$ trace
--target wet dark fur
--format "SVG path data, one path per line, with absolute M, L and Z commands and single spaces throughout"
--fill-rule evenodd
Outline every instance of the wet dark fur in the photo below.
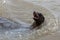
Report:
M 43 23 L 45 19 L 42 13 L 36 12 L 34 10 L 33 14 L 34 18 L 33 16 L 34 23 L 32 25 L 32 29 L 33 29 L 39 26 Z

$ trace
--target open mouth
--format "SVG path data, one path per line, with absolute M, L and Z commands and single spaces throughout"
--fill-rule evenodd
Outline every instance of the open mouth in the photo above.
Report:
M 38 13 L 34 11 L 33 14 L 34 18 L 33 16 L 33 19 L 38 19 L 39 17 Z

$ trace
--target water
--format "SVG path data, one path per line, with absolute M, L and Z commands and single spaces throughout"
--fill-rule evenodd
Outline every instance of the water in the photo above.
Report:
M 27 26 L 31 25 L 33 21 L 32 17 L 34 17 L 32 15 L 33 11 L 37 11 L 42 13 L 45 17 L 45 19 L 46 19 L 44 24 L 41 26 L 44 28 L 41 29 L 32 31 L 27 29 L 29 31 L 25 31 L 24 29 L 18 29 L 7 31 L 4 32 L 4 31 L 0 33 L 0 37 L 2 37 L 0 39 L 3 40 L 36 40 L 40 39 L 40 37 L 46 36 L 50 34 L 55 32 L 58 27 L 57 25 L 57 21 L 54 15 L 52 13 L 54 12 L 49 11 L 49 10 L 44 8 L 44 7 L 32 4 L 33 3 L 29 3 L 22 0 L 16 0 L 18 1 L 14 0 L 1 0 L 1 1 L 0 5 L 1 3 L 0 8 L 0 16 L 3 17 L 8 18 L 21 24 L 25 24 L 21 26 Z M 23 22 L 22 23 L 22 21 L 23 21 Z

